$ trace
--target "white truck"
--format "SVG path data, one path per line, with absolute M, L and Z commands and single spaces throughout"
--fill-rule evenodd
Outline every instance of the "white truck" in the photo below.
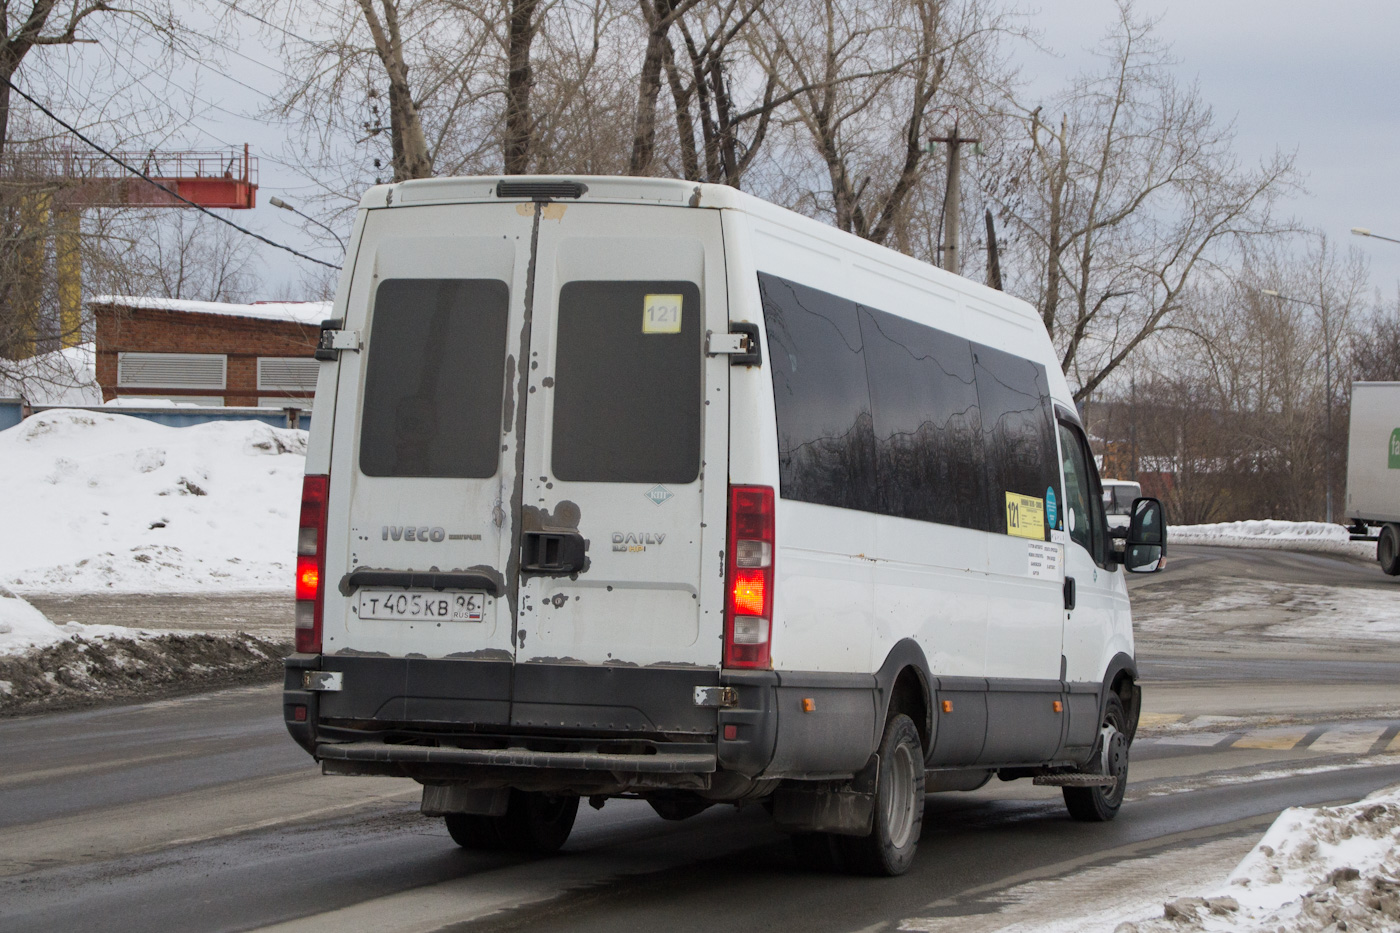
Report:
M 1386 575 L 1400 575 L 1400 382 L 1355 382 L 1353 387 L 1348 449 L 1346 500 L 1346 516 L 1352 520 L 1353 540 L 1377 540 L 1377 559 Z M 1373 537 L 1370 530 L 1377 525 L 1380 531 Z

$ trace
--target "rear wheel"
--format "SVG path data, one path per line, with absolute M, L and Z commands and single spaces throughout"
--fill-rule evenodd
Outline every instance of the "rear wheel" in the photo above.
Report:
M 550 854 L 560 849 L 569 836 L 577 814 L 579 798 L 575 796 L 551 796 L 536 792 L 528 792 L 512 789 L 506 814 L 499 816 L 487 816 L 471 814 L 447 814 L 444 819 L 452 840 L 463 848 L 480 851 L 488 851 L 505 849 L 536 855 Z
M 846 867 L 860 874 L 895 876 L 903 874 L 912 864 L 920 836 L 924 803 L 924 757 L 919 734 L 911 719 L 905 714 L 894 714 L 889 719 L 878 751 L 880 764 L 875 804 L 874 826 L 870 835 L 865 837 L 843 837 L 838 840 Z
M 1400 527 L 1394 524 L 1384 524 L 1381 529 L 1378 537 L 1377 550 L 1377 559 L 1383 571 L 1388 575 L 1395 576 L 1400 574 Z
M 1090 787 L 1062 787 L 1065 803 L 1072 817 L 1078 821 L 1105 822 L 1113 819 L 1121 806 L 1127 785 L 1128 765 L 1127 718 L 1121 701 L 1117 694 L 1110 693 L 1105 709 L 1100 732 L 1100 742 L 1094 758 L 1095 765 L 1104 764 L 1108 775 L 1114 777 L 1113 784 Z
M 505 842 L 501 830 L 502 817 L 455 813 L 445 815 L 444 820 L 450 836 L 457 845 L 465 849 L 477 851 L 495 851 L 505 848 Z

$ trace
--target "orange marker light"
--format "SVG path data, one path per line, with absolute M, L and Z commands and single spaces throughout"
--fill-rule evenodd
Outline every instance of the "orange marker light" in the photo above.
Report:
M 951 713 L 953 710 L 953 704 L 951 700 L 943 700 L 941 705 L 943 713 Z
M 751 570 L 739 569 L 735 576 L 733 599 L 735 612 L 740 615 L 762 616 L 764 612 L 765 598 L 765 582 L 763 570 Z
M 802 703 L 802 707 L 803 711 L 809 713 L 815 711 L 816 706 L 813 698 L 803 698 Z
M 1056 700 L 1053 703 L 1053 711 L 1056 713 L 1061 713 L 1063 709 L 1062 701 Z

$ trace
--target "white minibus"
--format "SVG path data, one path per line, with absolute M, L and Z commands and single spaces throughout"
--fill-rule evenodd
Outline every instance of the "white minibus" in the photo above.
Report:
M 581 799 L 644 797 L 663 818 L 682 819 L 718 803 L 766 805 L 806 865 L 896 876 L 911 865 L 928 792 L 977 789 L 993 777 L 1059 786 L 1075 818 L 1107 821 L 1120 808 L 1141 700 L 1124 571 L 1158 570 L 1167 550 L 1160 503 L 1138 499 L 1124 548 L 1113 549 L 1093 457 L 1046 329 L 1028 304 L 727 187 L 674 180 L 594 177 L 440 178 L 374 187 L 361 200 L 332 315 L 324 325 L 298 542 L 296 652 L 287 659 L 283 717 L 292 736 L 332 775 L 400 775 L 423 785 L 422 805 L 463 847 L 552 852 L 566 841 Z

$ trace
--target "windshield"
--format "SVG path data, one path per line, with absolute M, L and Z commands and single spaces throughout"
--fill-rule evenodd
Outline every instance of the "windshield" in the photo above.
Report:
M 1113 514 L 1127 514 L 1130 510 L 1133 500 L 1141 496 L 1141 486 L 1135 484 L 1105 484 L 1103 491 L 1103 499 L 1106 512 Z

